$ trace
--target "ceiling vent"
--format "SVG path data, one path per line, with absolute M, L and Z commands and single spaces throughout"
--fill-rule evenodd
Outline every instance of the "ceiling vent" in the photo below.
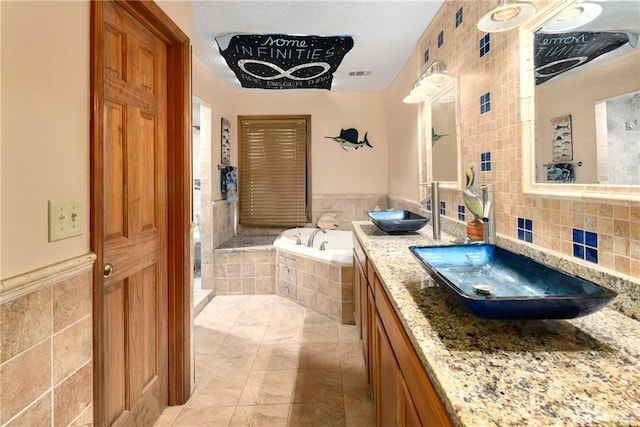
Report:
M 368 76 L 372 74 L 372 71 L 352 71 L 348 73 L 349 77 L 361 77 Z

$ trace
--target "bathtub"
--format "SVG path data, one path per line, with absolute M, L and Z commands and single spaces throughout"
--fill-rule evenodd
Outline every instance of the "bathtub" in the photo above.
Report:
M 350 267 L 353 263 L 353 235 L 351 231 L 333 230 L 324 230 L 327 232 L 318 231 L 314 238 L 313 247 L 307 247 L 308 240 L 312 233 L 320 229 L 315 228 L 297 228 L 286 230 L 279 235 L 273 243 L 275 248 L 292 253 L 314 258 L 326 262 L 334 263 Z M 324 241 L 325 246 L 325 250 L 319 250 Z M 296 236 L 300 239 L 301 244 L 297 244 Z

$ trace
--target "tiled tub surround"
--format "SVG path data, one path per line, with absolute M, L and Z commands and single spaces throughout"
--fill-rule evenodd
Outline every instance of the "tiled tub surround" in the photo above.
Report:
M 213 251 L 214 272 L 213 287 L 215 295 L 226 295 L 277 294 L 290 299 L 315 312 L 343 324 L 353 324 L 353 265 L 345 266 L 275 249 L 272 244 L 277 236 L 267 235 L 237 235 L 224 243 Z
M 354 231 L 362 243 L 411 341 L 455 424 L 460 426 L 551 425 L 640 425 L 640 331 L 640 323 L 608 308 L 586 317 L 569 320 L 530 321 L 494 321 L 477 318 L 467 312 L 440 289 L 414 259 L 406 247 L 412 244 L 433 244 L 429 227 L 412 236 L 388 236 L 380 232 L 369 222 L 354 223 Z M 442 244 L 453 238 L 443 234 Z
M 222 295 L 241 294 L 245 295 L 258 294 L 274 294 L 276 277 L 275 266 L 275 249 L 272 244 L 276 236 L 268 235 L 253 236 L 249 235 L 237 235 L 213 250 L 213 287 L 215 295 Z
M 3 280 L 0 284 L 0 426 L 46 426 L 91 425 L 93 417 L 92 395 L 93 391 L 92 342 L 92 270 L 95 256 L 91 254 L 69 260 L 28 273 Z
M 354 324 L 353 277 L 353 264 L 347 266 L 323 261 L 285 251 L 277 250 L 277 294 L 287 298 L 315 312 L 342 324 Z

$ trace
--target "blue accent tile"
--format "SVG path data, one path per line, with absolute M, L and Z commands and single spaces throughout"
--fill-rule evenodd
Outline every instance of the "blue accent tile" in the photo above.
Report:
M 481 153 L 481 171 L 490 171 L 491 169 L 491 153 L 489 152 L 483 152 L 485 153 Z
M 442 31 L 438 34 L 437 43 L 438 48 L 439 48 L 443 45 L 444 41 L 444 35 L 443 31 Z
M 572 233 L 573 235 L 572 239 L 573 243 L 585 244 L 584 243 L 584 232 L 583 230 L 574 228 Z
M 429 49 L 426 49 L 424 52 L 424 63 L 427 63 L 429 60 Z
M 466 213 L 465 206 L 463 205 L 458 205 L 458 220 L 463 222 L 466 221 Z
M 597 248 L 598 246 L 598 237 L 597 233 L 590 232 L 586 231 L 588 232 L 585 232 L 585 242 L 586 246 L 591 246 L 589 247 Z
M 480 39 L 479 44 L 479 53 L 480 57 L 481 57 L 487 54 L 490 50 L 490 35 L 488 32 L 485 36 Z
M 584 246 L 578 244 L 574 244 L 573 247 L 573 255 L 578 258 L 583 259 L 584 259 Z
M 456 12 L 455 23 L 456 28 L 463 23 L 463 7 L 459 7 L 461 8 Z
M 491 110 L 490 101 L 490 93 L 488 92 L 485 94 L 480 96 L 480 110 L 481 114 L 483 114 Z
M 518 217 L 518 228 L 517 232 L 519 240 L 522 240 L 531 243 L 533 242 L 532 221 L 533 220 L 529 219 Z
M 585 249 L 585 258 L 586 260 L 594 263 L 598 263 L 598 250 L 593 248 L 587 247 Z

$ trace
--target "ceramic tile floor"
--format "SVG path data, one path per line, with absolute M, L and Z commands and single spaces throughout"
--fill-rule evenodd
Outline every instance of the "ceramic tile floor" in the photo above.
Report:
M 272 295 L 216 296 L 195 319 L 196 377 L 196 389 L 186 405 L 166 408 L 155 426 L 355 426 L 374 426 L 373 406 L 368 386 L 361 347 L 356 327 L 351 325 L 340 325 L 279 296 Z

